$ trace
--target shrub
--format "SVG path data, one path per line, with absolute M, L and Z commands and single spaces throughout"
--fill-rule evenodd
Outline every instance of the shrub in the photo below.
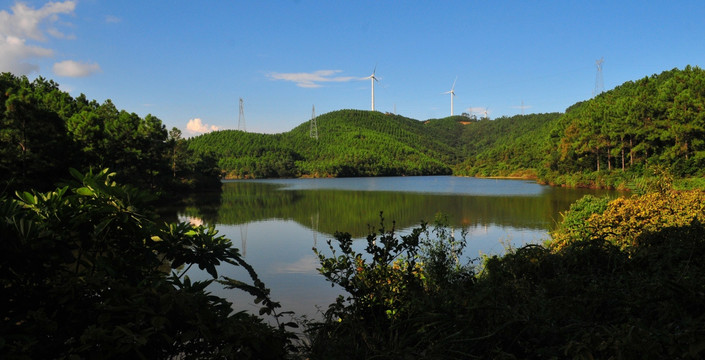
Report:
M 373 356 L 388 358 L 421 357 L 444 353 L 443 341 L 438 337 L 426 337 L 419 333 L 419 325 L 429 334 L 445 328 L 444 316 L 438 317 L 439 313 L 452 311 L 459 299 L 452 297 L 458 293 L 456 287 L 472 276 L 472 270 L 465 266 L 461 266 L 457 257 L 461 254 L 465 242 L 464 233 L 461 239 L 456 240 L 445 225 L 438 223 L 431 230 L 424 222 L 407 235 L 397 236 L 394 228 L 387 230 L 382 219 L 379 231 L 368 235 L 365 254 L 353 251 L 351 235 L 347 233 L 336 233 L 335 237 L 340 251 L 340 256 L 330 240 L 327 244 L 333 256 L 328 257 L 319 250 L 314 249 L 321 263 L 320 272 L 333 285 L 340 285 L 348 294 L 347 298 L 342 296 L 326 310 L 324 322 L 311 325 L 308 330 L 311 341 L 309 349 L 312 358 L 369 358 Z M 441 322 L 432 321 L 433 317 Z
M 649 193 L 644 195 L 617 199 L 610 202 L 607 209 L 600 215 L 594 215 L 587 220 L 591 231 L 590 237 L 604 239 L 622 247 L 631 247 L 637 245 L 641 234 L 656 233 L 666 228 L 688 226 L 696 220 L 701 221 L 705 218 L 705 193 L 700 190 L 680 192 L 670 191 L 662 193 Z
M 257 317 L 242 312 L 234 313 L 230 302 L 207 293 L 206 287 L 215 281 L 249 292 L 264 304 L 262 312 L 272 314 L 279 305 L 269 299 L 269 291 L 228 240 L 218 235 L 213 228 L 195 227 L 188 224 L 160 224 L 138 209 L 146 195 L 136 189 L 115 184 L 107 170 L 83 175 L 73 170 L 74 180 L 68 185 L 46 193 L 18 193 L 18 200 L 0 199 L 0 307 L 4 310 L 0 322 L 0 358 L 183 358 L 207 357 L 234 358 L 280 358 L 285 355 L 292 336 L 283 326 L 272 327 Z M 251 283 L 226 278 L 218 279 L 218 267 L 223 263 L 244 267 L 251 276 Z M 185 273 L 195 264 L 212 276 L 210 280 L 192 282 Z
M 606 197 L 597 197 L 590 195 L 586 195 L 572 204 L 567 212 L 560 214 L 563 216 L 563 220 L 551 234 L 553 246 L 562 246 L 577 239 L 584 239 L 588 237 L 590 233 L 590 229 L 588 226 L 588 219 L 594 214 L 600 214 L 606 210 L 610 199 Z
M 698 359 L 705 353 L 705 267 L 698 259 L 705 257 L 705 229 L 697 217 L 679 224 L 675 219 L 687 219 L 686 214 L 664 216 L 654 229 L 619 235 L 636 239 L 631 245 L 595 232 L 597 218 L 610 219 L 609 211 L 623 212 L 625 201 L 635 211 L 651 201 L 664 210 L 671 201 L 670 209 L 692 208 L 696 202 L 702 203 L 702 194 L 679 194 L 670 192 L 616 200 L 590 197 L 582 199 L 566 214 L 560 232 L 569 240 L 558 246 L 528 245 L 503 255 L 486 258 L 482 272 L 478 274 L 466 266 L 458 266 L 453 254 L 465 243 L 465 238 L 454 240 L 452 229 L 436 226 L 430 232 L 424 223 L 405 237 L 383 229 L 368 237 L 365 253 L 354 252 L 351 238 L 340 233 L 336 236 L 341 254 L 329 242 L 332 258 L 318 252 L 323 275 L 349 292 L 330 307 L 323 322 L 310 325 L 308 331 L 311 341 L 307 354 L 311 359 L 406 358 L 482 359 L 489 358 L 549 358 Z M 684 197 L 664 198 L 676 194 Z

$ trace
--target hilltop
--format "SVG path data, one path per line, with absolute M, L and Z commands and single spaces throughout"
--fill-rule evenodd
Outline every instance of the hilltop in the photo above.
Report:
M 318 139 L 310 136 L 310 122 L 305 122 L 288 132 L 280 134 L 258 134 L 232 130 L 217 131 L 189 139 L 189 147 L 198 153 L 209 153 L 220 159 L 219 164 L 229 178 L 308 177 L 445 175 L 452 174 L 457 166 L 501 144 L 510 149 L 520 133 L 526 136 L 560 114 L 531 115 L 480 121 L 463 116 L 457 116 L 421 121 L 394 114 L 356 110 L 340 110 L 317 116 Z
M 644 176 L 646 168 L 656 165 L 669 168 L 676 177 L 701 177 L 705 166 L 705 74 L 701 68 L 688 66 L 684 70 L 675 69 L 623 84 L 594 98 L 574 104 L 563 113 L 531 114 L 480 120 L 463 116 L 455 116 L 439 119 L 417 120 L 394 114 L 356 110 L 340 110 L 317 116 L 318 139 L 311 137 L 309 120 L 288 132 L 276 135 L 247 133 L 233 130 L 218 131 L 189 139 L 189 148 L 199 154 L 210 154 L 219 159 L 219 165 L 228 178 L 375 176 L 450 174 L 472 176 L 513 176 L 537 178 L 546 183 L 574 186 L 627 187 L 634 178 Z
M 190 139 L 189 147 L 198 152 L 211 152 L 220 159 L 220 164 L 227 176 L 235 178 L 288 177 L 310 176 L 321 177 L 452 174 L 451 166 L 457 159 L 458 151 L 445 141 L 441 130 L 426 125 L 422 122 L 400 116 L 369 111 L 341 110 L 317 116 L 318 139 L 310 136 L 310 123 L 306 122 L 286 133 L 273 135 L 247 133 L 240 131 L 228 130 L 209 133 Z

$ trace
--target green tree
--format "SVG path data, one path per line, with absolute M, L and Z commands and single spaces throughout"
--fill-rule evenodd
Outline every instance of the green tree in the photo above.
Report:
M 3 111 L 0 118 L 0 181 L 11 189 L 35 187 L 41 189 L 48 189 L 52 182 L 48 181 L 55 173 L 65 173 L 66 166 L 70 162 L 72 146 L 67 134 L 64 122 L 56 113 L 44 109 L 38 104 L 32 84 L 25 77 L 17 78 L 9 74 L 3 74 L 0 83 L 3 87 L 0 97 Z
M 185 163 L 188 149 L 186 141 L 182 137 L 182 133 L 180 129 L 173 127 L 168 134 L 168 144 L 171 149 L 170 153 L 171 157 L 171 161 L 172 177 L 176 179 L 177 175 L 177 169 L 180 173 L 185 167 Z

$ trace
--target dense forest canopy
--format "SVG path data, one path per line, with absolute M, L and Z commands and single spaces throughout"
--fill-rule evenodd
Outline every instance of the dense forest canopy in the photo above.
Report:
M 118 179 L 125 183 L 156 190 L 165 190 L 196 182 L 204 184 L 218 179 L 219 173 L 214 160 L 206 155 L 196 156 L 188 150 L 179 130 L 175 128 L 168 132 L 160 119 L 152 115 L 142 117 L 124 110 L 118 110 L 110 99 L 100 104 L 94 100 L 89 100 L 82 94 L 75 98 L 60 89 L 56 82 L 39 77 L 31 82 L 26 76 L 19 77 L 4 72 L 0 78 L 0 190 L 27 189 L 47 190 L 51 188 L 57 180 L 69 177 L 68 169 L 109 168 L 117 173 Z
M 318 139 L 310 136 L 310 123 L 306 122 L 286 133 L 273 135 L 245 133 L 241 131 L 227 130 L 205 134 L 189 140 L 189 147 L 197 153 L 211 152 L 219 156 L 219 164 L 231 178 L 254 178 L 284 176 L 293 177 L 423 175 L 437 175 L 454 173 L 469 174 L 468 169 L 486 164 L 522 170 L 545 155 L 531 142 L 535 133 L 561 114 L 541 114 L 478 120 L 460 116 L 420 121 L 393 114 L 355 110 L 341 110 L 317 116 Z M 473 174 L 492 175 L 479 170 Z
M 457 156 L 457 150 L 449 146 L 438 132 L 427 133 L 428 129 L 421 122 L 400 116 L 367 111 L 351 110 L 340 110 L 316 117 L 319 138 L 310 137 L 310 124 L 307 122 L 286 133 L 274 135 L 252 134 L 231 130 L 208 133 L 189 140 L 189 148 L 197 153 L 214 152 L 219 158 L 219 164 L 227 173 L 229 177 L 242 178 L 317 176 L 371 176 L 451 174 L 449 165 Z
M 705 73 L 701 68 L 688 66 L 683 70 L 676 69 L 634 81 L 627 82 L 588 101 L 574 105 L 556 123 L 551 131 L 550 144 L 552 151 L 547 164 L 551 170 L 562 172 L 594 171 L 618 169 L 626 170 L 635 166 L 653 163 L 670 165 L 678 175 L 702 175 L 705 155 Z

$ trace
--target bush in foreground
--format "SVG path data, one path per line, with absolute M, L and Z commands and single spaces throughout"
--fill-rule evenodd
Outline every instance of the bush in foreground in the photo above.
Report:
M 403 237 L 384 230 L 369 236 L 365 253 L 354 252 L 349 236 L 340 233 L 336 237 L 341 253 L 328 257 L 319 254 L 322 274 L 334 284 L 340 285 L 348 294 L 329 307 L 324 321 L 309 328 L 311 359 L 393 358 L 524 359 L 534 358 L 695 359 L 705 356 L 705 265 L 699 260 L 705 257 L 705 226 L 701 224 L 702 212 L 686 217 L 688 221 L 657 221 L 643 231 L 633 232 L 634 224 L 607 215 L 629 202 L 636 210 L 654 197 L 666 197 L 659 206 L 671 205 L 668 209 L 690 207 L 693 194 L 668 193 L 611 201 L 589 198 L 565 217 L 570 220 L 562 229 L 570 229 L 568 239 L 558 245 L 528 245 L 505 255 L 486 258 L 480 271 L 433 259 L 421 245 L 425 242 L 452 243 L 451 231 L 438 231 L 430 236 L 425 224 Z M 445 253 L 444 259 L 452 258 L 457 245 L 436 247 Z M 437 270 L 439 264 L 449 270 L 441 273 L 452 274 L 446 281 Z M 604 224 L 593 220 L 601 216 L 612 223 Z M 630 236 L 628 241 L 621 241 L 614 233 Z M 663 218 L 673 219 L 671 212 Z M 585 225 L 581 219 L 591 219 Z
M 268 290 L 230 242 L 212 229 L 184 224 L 159 224 L 137 209 L 145 194 L 133 188 L 114 184 L 108 171 L 84 175 L 73 170 L 74 180 L 70 185 L 45 193 L 19 193 L 17 199 L 0 198 L 0 310 L 0 357 L 7 359 L 86 358 L 280 358 L 285 356 L 292 336 L 283 326 L 272 327 L 253 315 L 233 312 L 231 303 L 207 292 L 206 287 L 214 281 L 249 292 L 264 304 L 261 313 L 275 314 L 278 304 L 270 300 Z M 244 267 L 251 276 L 250 283 L 218 277 L 217 268 L 221 263 Z M 191 282 L 186 273 L 194 265 L 211 275 L 211 280 Z

